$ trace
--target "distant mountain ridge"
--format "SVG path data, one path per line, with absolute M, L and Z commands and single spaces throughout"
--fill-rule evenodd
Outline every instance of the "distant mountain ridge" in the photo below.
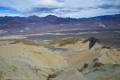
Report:
M 0 24 L 5 24 L 9 22 L 13 22 L 26 23 L 33 23 L 31 22 L 39 23 L 37 22 L 41 23 L 54 24 L 66 23 L 72 21 L 77 21 L 77 19 L 67 18 L 63 18 L 52 15 L 49 15 L 45 17 L 40 17 L 33 15 L 34 16 L 24 17 L 9 17 L 11 16 L 0 17 Z
M 68 18 L 58 17 L 53 15 L 49 15 L 44 17 L 40 17 L 33 15 L 34 16 L 24 17 L 17 17 L 19 16 L 13 17 L 10 16 L 0 17 L 0 30 L 4 30 L 10 32 L 29 32 L 30 30 L 31 28 L 31 31 L 34 32 L 38 32 L 52 30 L 57 30 L 66 28 L 70 29 L 68 28 L 74 28 L 89 29 L 87 28 L 92 29 L 107 29 L 105 28 L 114 29 L 120 29 L 120 14 L 115 14 L 117 15 L 110 15 L 100 16 L 88 18 Z M 29 30 L 28 28 L 30 28 Z M 27 30 L 26 29 L 27 27 Z
M 75 22 L 77 22 L 89 20 L 97 20 L 112 19 L 116 19 L 120 20 L 120 14 L 115 14 L 117 15 L 110 15 L 100 16 L 88 18 L 70 18 L 66 17 L 66 18 L 54 16 L 55 15 L 49 15 L 44 17 L 40 17 L 33 15 L 34 16 L 24 17 L 16 17 L 18 16 L 14 17 L 9 16 L 1 17 L 0 18 L 0 24 L 5 24 L 9 22 L 16 22 L 21 23 L 21 22 L 25 23 L 26 21 L 26 23 L 37 22 L 35 23 L 39 22 L 39 23 L 43 22 L 44 23 L 45 22 L 51 24 L 58 24 L 65 23 L 63 24 L 73 22 L 77 23 Z

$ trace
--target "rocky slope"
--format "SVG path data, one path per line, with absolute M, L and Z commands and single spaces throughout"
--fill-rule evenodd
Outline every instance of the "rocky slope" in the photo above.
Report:
M 46 45 L 40 45 L 33 42 L 21 40 L 5 41 L 0 41 L 0 80 L 47 80 L 120 80 L 120 76 L 119 78 L 120 72 L 120 48 L 115 48 L 106 46 L 96 42 L 94 46 L 90 49 L 89 50 L 90 41 L 84 43 L 84 39 L 74 38 L 76 37 L 72 37 L 68 38 L 63 38 L 63 39 L 47 41 Z
M 63 69 L 63 67 L 67 66 L 67 63 L 61 55 L 53 54 L 53 53 L 49 51 L 45 48 L 41 46 L 32 45 L 26 44 L 23 42 L 17 42 L 19 43 L 14 43 L 3 45 L 5 44 L 1 44 L 0 47 L 0 80 L 47 80 L 47 78 L 50 74 L 54 74 L 53 73 Z
M 64 48 L 69 50 L 64 52 L 67 53 L 68 53 L 69 58 L 67 58 L 68 63 L 72 68 L 76 69 L 80 72 L 80 76 L 82 72 L 82 74 L 87 79 L 80 79 L 83 80 L 119 80 L 120 78 L 118 75 L 120 75 L 120 48 L 108 47 L 110 46 L 103 45 L 99 43 L 95 43 L 95 44 L 90 50 L 89 47 L 89 41 L 85 43 L 83 43 L 84 41 L 84 39 L 80 39 L 73 37 L 75 38 L 67 38 L 59 40 L 49 41 L 49 45 L 60 48 Z M 67 75 L 66 73 L 66 76 L 62 76 L 66 78 L 64 79 L 62 80 L 68 80 L 70 79 L 66 77 L 68 77 L 71 75 L 68 76 Z M 59 76 L 57 76 L 59 77 L 54 80 L 60 80 Z M 74 80 L 81 80 L 74 77 L 76 79 L 71 79 Z M 69 52 L 71 50 L 74 52 Z M 73 77 L 74 75 L 74 74 L 72 75 Z M 61 75 L 60 77 L 62 77 Z

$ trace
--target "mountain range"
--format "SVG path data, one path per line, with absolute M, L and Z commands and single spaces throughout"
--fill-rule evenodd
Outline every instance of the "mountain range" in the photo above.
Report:
M 109 29 L 120 29 L 120 14 L 115 14 L 117 15 L 110 15 L 100 16 L 89 18 L 66 18 L 58 17 L 53 15 L 49 15 L 44 17 L 40 17 L 33 15 L 34 16 L 24 17 L 17 17 L 19 16 L 12 17 L 10 16 L 0 17 L 0 30 L 3 32 L 0 32 L 2 34 L 7 32 L 10 33 L 22 33 L 26 32 L 30 33 L 37 32 L 41 32 L 52 31 L 61 29 L 65 30 L 63 29 L 69 29 L 73 28 L 72 29 L 76 28 L 83 29 L 93 29 L 91 30 L 98 29 L 104 29 L 102 30 Z

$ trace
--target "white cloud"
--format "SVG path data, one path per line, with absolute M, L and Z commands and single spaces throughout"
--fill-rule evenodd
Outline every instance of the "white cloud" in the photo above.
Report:
M 65 0 L 64 3 L 65 5 L 63 6 L 70 7 L 78 7 L 82 8 L 93 7 L 97 7 L 104 4 L 115 5 L 120 5 L 120 0 Z
M 108 8 L 109 9 L 101 9 L 106 7 L 105 5 L 109 5 L 117 6 L 119 5 L 120 7 L 120 0 L 1 0 L 0 5 L 1 6 L 9 7 L 14 9 L 22 13 L 19 14 L 24 15 L 31 15 L 35 14 L 41 16 L 42 14 L 42 16 L 50 14 L 54 14 L 60 16 L 65 16 L 70 17 L 68 16 L 75 17 L 87 17 L 101 15 L 111 14 L 115 14 L 116 12 L 116 14 L 120 13 L 120 10 L 118 9 L 113 9 L 112 6 L 110 7 L 111 9 L 107 6 Z M 36 7 L 39 8 L 58 8 L 56 9 L 51 12 L 43 12 L 39 11 L 35 12 L 29 12 L 34 8 Z M 101 5 L 103 5 L 105 6 L 100 8 Z M 6 14 L 10 14 L 12 13 L 8 13 Z
M 82 17 L 80 18 L 84 17 L 88 18 L 89 17 L 93 17 L 97 16 L 106 15 L 119 14 L 120 12 L 118 9 L 103 9 L 99 8 L 97 9 L 83 10 L 85 9 L 79 10 L 73 11 L 73 10 L 70 12 L 63 11 L 59 10 L 55 12 L 56 14 L 57 15 L 63 17 L 69 17 L 78 18 Z
M 43 4 L 47 5 L 51 5 L 58 4 L 60 3 L 55 0 L 40 0 L 42 1 L 38 1 L 41 2 Z
M 32 8 L 35 7 L 39 7 L 37 6 L 42 7 L 46 7 L 44 6 L 53 7 L 58 7 L 62 6 L 62 3 L 60 3 L 55 0 L 4 0 L 6 1 L 2 1 L 0 4 L 1 6 L 5 6 L 10 7 L 22 12 L 28 11 Z
M 1 13 L 0 11 L 0 16 L 24 16 L 20 14 L 19 14 L 7 13 Z

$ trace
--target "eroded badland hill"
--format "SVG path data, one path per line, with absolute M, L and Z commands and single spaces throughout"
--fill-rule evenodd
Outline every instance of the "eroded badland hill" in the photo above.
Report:
M 47 47 L 43 45 L 37 44 L 36 43 L 23 40 L 8 40 L 0 41 L 0 80 L 120 80 L 120 48 L 116 48 L 109 46 L 104 45 L 96 42 L 95 43 L 92 47 L 93 48 L 89 48 L 90 46 L 90 41 L 84 42 L 85 39 L 82 39 L 74 37 L 68 37 L 70 38 L 66 38 L 51 40 L 46 42 Z

